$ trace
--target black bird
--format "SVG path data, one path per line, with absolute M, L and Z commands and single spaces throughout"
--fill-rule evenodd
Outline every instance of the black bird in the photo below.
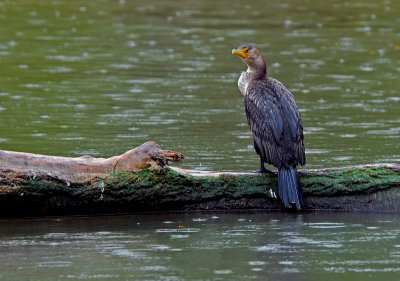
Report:
M 238 83 L 239 89 L 244 96 L 244 103 L 247 120 L 253 135 L 255 151 L 260 156 L 261 164 L 260 173 L 271 172 L 264 168 L 264 163 L 273 164 L 278 170 L 278 181 L 279 195 L 286 208 L 291 208 L 296 207 L 298 211 L 302 208 L 303 200 L 302 191 L 296 165 L 305 165 L 305 150 L 303 138 L 303 123 L 292 94 L 282 83 L 277 80 L 267 76 L 267 68 L 263 55 L 252 45 L 250 44 L 240 45 L 237 49 L 232 49 L 232 54 L 236 54 L 246 63 L 248 67 L 247 71 L 241 73 Z

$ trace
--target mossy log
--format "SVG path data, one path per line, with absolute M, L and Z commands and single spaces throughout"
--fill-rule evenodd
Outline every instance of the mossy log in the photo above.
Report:
M 180 153 L 162 149 L 154 142 L 148 142 L 122 155 L 105 159 L 86 156 L 77 158 L 59 157 L 7 151 L 0 151 L 0 216 L 74 215 L 87 214 L 111 214 L 128 212 L 210 210 L 254 209 L 271 210 L 281 210 L 281 203 L 277 196 L 277 177 L 273 175 L 264 175 L 249 173 L 192 171 L 167 166 L 168 161 L 176 162 L 184 158 Z M 306 170 L 299 171 L 305 197 L 305 210 L 372 211 L 400 212 L 400 164 L 380 164 L 349 167 Z

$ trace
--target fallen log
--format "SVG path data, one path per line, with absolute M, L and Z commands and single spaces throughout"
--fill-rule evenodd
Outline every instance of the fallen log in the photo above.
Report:
M 121 155 L 105 159 L 86 156 L 75 158 L 49 156 L 18 152 L 0 151 L 0 216 L 72 215 L 81 214 L 107 214 L 127 212 L 160 211 L 217 210 L 248 209 L 277 210 L 281 208 L 280 200 L 276 198 L 277 188 L 277 177 L 273 175 L 264 175 L 249 173 L 192 171 L 168 166 L 168 162 L 177 162 L 184 158 L 181 153 L 163 150 L 154 142 L 146 143 Z M 336 168 L 299 170 L 305 197 L 305 210 L 371 211 L 400 212 L 400 164 L 379 164 Z
M 88 155 L 75 158 L 43 155 L 28 153 L 8 151 L 0 151 L 0 176 L 10 179 L 23 177 L 28 178 L 52 178 L 71 183 L 86 183 L 94 181 L 98 178 L 107 178 L 112 173 L 126 171 L 138 172 L 151 167 L 158 169 L 164 168 L 167 161 L 178 162 L 184 157 L 181 153 L 168 150 L 162 150 L 154 141 L 150 141 L 121 155 L 105 159 L 103 158 L 95 158 Z

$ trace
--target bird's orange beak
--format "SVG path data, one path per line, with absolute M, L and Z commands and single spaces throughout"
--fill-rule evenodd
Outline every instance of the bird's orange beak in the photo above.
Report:
M 244 48 L 240 50 L 233 49 L 232 52 L 232 54 L 236 54 L 237 55 L 243 59 L 245 59 L 249 57 L 248 49 L 246 48 Z

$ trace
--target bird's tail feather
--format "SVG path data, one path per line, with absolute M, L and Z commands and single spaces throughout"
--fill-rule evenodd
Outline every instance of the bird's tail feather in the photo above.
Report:
M 299 178 L 296 167 L 285 168 L 283 167 L 278 169 L 278 183 L 279 195 L 286 208 L 292 208 L 295 203 L 297 210 L 301 210 L 303 203 L 303 198 L 302 191 Z

